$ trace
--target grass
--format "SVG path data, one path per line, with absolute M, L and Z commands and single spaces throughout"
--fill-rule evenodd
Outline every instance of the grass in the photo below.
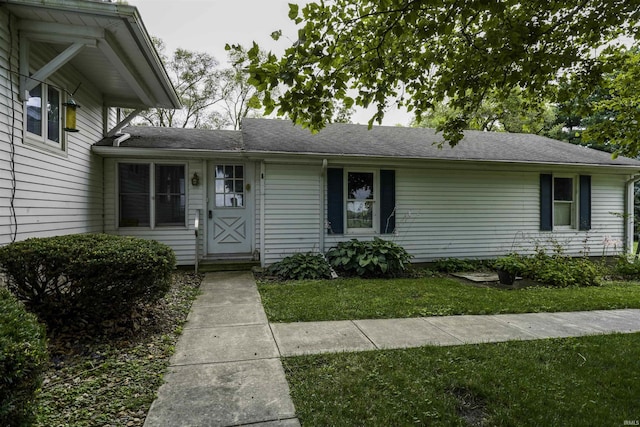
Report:
M 303 426 L 325 425 L 338 426 L 364 425 L 377 426 L 400 425 L 461 426 L 497 425 L 518 426 L 560 425 L 565 426 L 604 425 L 623 425 L 624 421 L 637 422 L 640 418 L 640 334 L 629 334 L 447 347 L 425 347 L 414 349 L 320 355 L 285 358 L 283 362 L 297 413 Z
M 76 328 L 66 331 L 60 331 L 49 337 L 50 364 L 45 374 L 44 383 L 37 400 L 36 426 L 142 426 L 149 408 L 162 381 L 162 376 L 168 364 L 191 304 L 197 295 L 201 277 L 184 273 L 175 273 L 173 287 L 160 302 L 150 307 L 142 307 L 132 322 L 127 321 L 126 325 L 101 325 L 106 328 L 103 335 Z
M 561 288 L 535 287 L 516 289 L 480 288 L 453 279 L 436 277 L 434 278 L 374 280 L 352 279 L 340 279 L 333 281 L 305 281 L 282 284 L 260 284 L 259 289 L 269 321 L 278 322 L 318 321 L 381 318 L 397 318 L 470 314 L 485 314 L 571 311 L 628 308 L 640 308 L 640 282 L 609 282 L 599 287 L 583 287 Z

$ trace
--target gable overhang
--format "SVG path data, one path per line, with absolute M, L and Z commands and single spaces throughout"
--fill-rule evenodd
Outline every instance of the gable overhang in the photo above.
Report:
M 181 107 L 178 97 L 154 46 L 135 7 L 121 4 L 78 0 L 0 0 L 0 7 L 5 8 L 16 18 L 20 41 L 20 92 L 21 96 L 62 67 L 69 64 L 83 76 L 100 93 L 104 107 L 118 107 L 140 109 L 156 107 L 173 109 Z M 53 54 L 45 65 L 36 70 L 30 64 L 30 49 L 36 45 L 46 46 Z

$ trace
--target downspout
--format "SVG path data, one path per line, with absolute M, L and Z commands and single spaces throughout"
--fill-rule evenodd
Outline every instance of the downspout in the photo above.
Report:
M 634 184 L 640 180 L 640 175 L 632 175 L 630 179 L 625 182 L 625 209 L 623 217 L 624 219 L 624 252 L 629 253 L 633 250 L 634 236 L 634 202 L 635 198 L 634 191 Z
M 125 141 L 131 137 L 131 135 L 127 133 L 124 133 L 113 140 L 113 147 L 119 147 L 121 143 Z
M 260 231 L 260 256 L 261 266 L 265 267 L 266 250 L 265 239 L 265 193 L 266 195 L 265 187 L 265 164 L 263 160 L 260 163 L 260 219 L 259 223 Z
M 328 162 L 327 159 L 323 159 L 320 177 L 319 206 L 320 206 L 319 225 L 319 249 L 320 253 L 325 254 L 325 179 Z

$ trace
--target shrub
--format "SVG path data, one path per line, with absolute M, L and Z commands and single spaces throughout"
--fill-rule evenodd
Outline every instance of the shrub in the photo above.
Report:
M 636 280 L 640 278 L 640 260 L 633 258 L 631 259 L 624 255 L 622 255 L 617 258 L 617 260 L 613 268 L 613 273 L 617 276 L 630 280 Z
M 298 253 L 285 258 L 279 262 L 275 263 L 268 267 L 267 273 L 276 276 L 282 280 L 326 279 L 331 277 L 331 270 L 329 264 L 321 254 L 313 253 Z
M 347 242 L 341 242 L 334 248 L 330 249 L 327 253 L 327 258 L 332 266 L 340 272 L 346 275 L 352 275 L 364 277 L 395 277 L 403 273 L 406 269 L 410 261 L 411 257 L 404 248 L 392 242 L 375 237 L 373 241 L 360 241 L 353 239 Z
M 455 258 L 445 258 L 434 261 L 433 267 L 436 271 L 444 273 L 450 273 L 470 271 L 482 270 L 487 268 L 487 262 L 482 260 L 467 260 Z
M 570 286 L 592 286 L 600 284 L 600 280 L 601 272 L 598 266 L 585 258 L 575 258 L 567 256 L 560 252 L 556 251 L 553 256 L 548 255 L 542 250 L 538 250 L 534 256 L 523 258 L 525 267 L 522 275 L 551 286 L 565 287 Z
M 128 312 L 135 304 L 153 302 L 159 299 L 171 288 L 171 274 L 175 267 L 175 256 L 170 248 L 158 242 L 129 237 L 93 234 L 83 234 L 42 238 L 35 238 L 13 243 L 0 249 L 0 264 L 8 278 L 8 288 L 31 310 L 35 312 L 45 321 L 71 317 L 79 317 L 87 319 L 98 319 L 118 316 Z
M 0 426 L 13 426 L 28 425 L 33 416 L 33 403 L 36 392 L 41 385 L 47 356 L 44 328 L 38 322 L 34 315 L 26 312 L 23 305 L 16 300 L 7 290 L 0 288 Z

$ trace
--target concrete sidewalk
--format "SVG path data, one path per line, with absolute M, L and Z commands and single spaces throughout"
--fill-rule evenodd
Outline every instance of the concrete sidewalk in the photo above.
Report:
M 165 383 L 160 387 L 157 398 L 152 405 L 145 421 L 145 427 L 210 426 L 236 426 L 249 424 L 257 426 L 299 426 L 280 359 L 280 355 L 266 318 L 253 276 L 250 272 L 207 273 L 201 287 L 201 294 L 194 303 L 164 379 Z
M 636 309 L 559 313 L 543 313 L 366 320 L 268 324 L 253 276 L 244 272 L 207 273 L 202 285 L 202 293 L 194 303 L 162 386 L 147 416 L 145 426 L 236 426 L 249 424 L 259 426 L 299 426 L 279 357 L 307 354 L 415 347 L 426 345 L 452 345 L 577 336 L 610 333 L 640 332 L 640 310 Z

